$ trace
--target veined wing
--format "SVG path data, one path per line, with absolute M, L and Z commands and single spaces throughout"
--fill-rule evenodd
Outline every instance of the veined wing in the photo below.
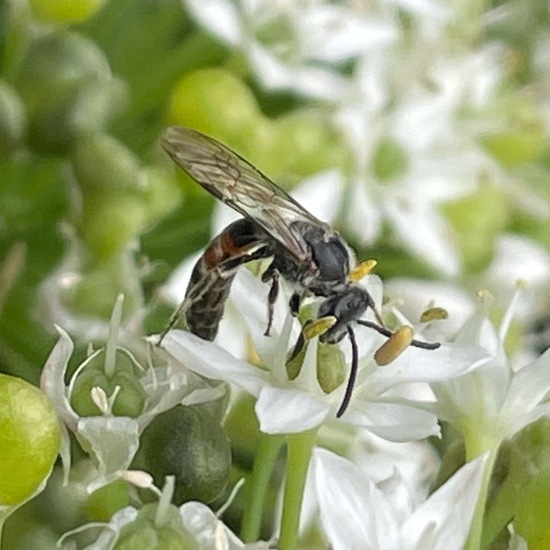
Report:
M 297 221 L 304 221 L 330 231 L 330 227 L 319 220 L 306 210 L 296 201 L 246 160 L 216 140 L 192 129 L 181 127 L 169 127 L 162 138 L 162 146 L 178 165 L 202 186 L 214 196 L 263 228 L 266 232 L 280 243 L 300 262 L 310 259 L 309 249 L 303 239 L 289 228 L 291 223 Z

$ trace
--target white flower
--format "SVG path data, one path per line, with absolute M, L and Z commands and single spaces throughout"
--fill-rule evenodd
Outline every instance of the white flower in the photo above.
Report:
M 44 366 L 41 377 L 41 387 L 48 396 L 64 425 L 77 436 L 98 463 L 98 474 L 88 485 L 87 490 L 91 492 L 119 477 L 120 472 L 127 470 L 139 446 L 139 435 L 155 416 L 173 407 L 178 403 L 191 404 L 210 400 L 218 396 L 220 389 L 210 388 L 201 380 L 192 373 L 186 372 L 178 365 L 170 364 L 164 367 L 150 368 L 139 381 L 148 396 L 146 406 L 139 417 L 115 416 L 110 413 L 110 404 L 104 412 L 99 409 L 97 416 L 80 416 L 71 405 L 71 395 L 77 378 L 104 350 L 98 350 L 87 359 L 74 373 L 68 385 L 65 384 L 65 377 L 74 346 L 66 332 L 57 327 L 60 337 Z M 68 434 L 64 430 L 64 443 L 61 452 L 67 476 L 70 464 L 70 458 Z M 133 361 L 133 357 L 126 351 L 119 348 L 119 352 L 124 353 Z M 93 387 L 92 392 L 98 394 L 97 389 Z
M 457 119 L 465 104 L 474 107 L 488 104 L 502 73 L 503 53 L 499 48 L 489 46 L 460 58 L 449 58 L 438 49 L 429 49 L 420 41 L 413 43 L 420 51 L 407 52 L 391 49 L 364 54 L 355 72 L 355 89 L 340 106 L 336 119 L 346 136 L 355 155 L 355 170 L 351 185 L 347 226 L 363 244 L 370 244 L 379 237 L 384 220 L 389 223 L 397 237 L 415 254 L 446 275 L 455 275 L 461 270 L 461 262 L 451 226 L 439 212 L 439 203 L 474 191 L 482 174 L 493 174 L 495 182 L 502 179 L 502 172 L 480 147 L 475 139 L 479 130 L 472 132 L 465 124 L 459 125 Z M 379 146 L 385 143 L 391 145 L 403 161 L 394 174 L 388 173 L 381 182 L 373 168 L 373 162 L 380 153 Z M 415 55 L 429 57 L 414 62 Z
M 464 466 L 441 487 L 419 505 L 408 492 L 398 473 L 378 486 L 353 463 L 326 450 L 316 449 L 313 454 L 312 469 L 312 478 L 320 508 L 321 524 L 333 550 L 377 550 L 383 548 L 401 550 L 462 550 L 467 537 L 481 485 L 486 458 L 482 457 Z
M 89 523 L 68 532 L 61 537 L 59 543 L 63 543 L 83 532 L 102 528 L 96 540 L 84 550 L 113 550 L 123 531 L 131 533 L 135 530 L 134 535 L 151 536 L 153 530 L 164 531 L 164 538 L 159 536 L 159 540 L 170 541 L 174 544 L 180 543 L 186 548 L 197 548 L 201 550 L 268 550 L 270 543 L 262 541 L 249 544 L 243 543 L 208 506 L 196 501 L 186 502 L 179 509 L 169 503 L 173 495 L 174 481 L 173 476 L 168 476 L 162 491 L 152 485 L 148 486 L 160 499 L 153 516 L 151 512 L 151 504 L 142 510 L 128 506 L 117 511 L 107 524 Z M 121 476 L 128 481 L 138 481 L 138 487 L 147 486 L 147 476 L 142 472 L 122 472 L 127 475 Z
M 504 341 L 512 316 L 515 303 L 519 297 L 519 291 L 512 301 L 498 332 L 483 312 L 478 314 L 468 321 L 455 341 L 458 345 L 477 343 L 490 353 L 492 359 L 475 371 L 457 378 L 430 384 L 437 399 L 437 411 L 440 418 L 449 422 L 462 431 L 466 437 L 466 443 L 481 452 L 488 450 L 496 451 L 501 443 L 540 418 L 550 414 L 550 403 L 545 399 L 550 391 L 550 350 L 545 353 L 532 363 L 518 368 L 508 359 L 504 347 Z
M 276 305 L 272 333 L 268 338 L 263 334 L 267 320 L 267 287 L 246 270 L 241 268 L 233 284 L 232 298 L 242 314 L 264 368 L 258 368 L 236 358 L 217 346 L 182 331 L 170 331 L 164 340 L 163 347 L 186 367 L 206 377 L 229 382 L 236 385 L 257 397 L 256 410 L 261 430 L 267 433 L 296 433 L 317 427 L 325 421 L 333 419 L 342 399 L 345 384 L 327 395 L 320 387 L 317 375 L 317 347 L 313 341 L 308 347 L 300 373 L 295 380 L 289 380 L 285 365 L 288 350 L 292 346 L 299 331 L 296 321 L 289 316 L 286 300 L 281 296 Z M 360 356 L 360 371 L 350 407 L 341 419 L 366 428 L 382 437 L 397 441 L 416 439 L 439 433 L 436 418 L 414 403 L 391 395 L 392 388 L 404 384 L 444 379 L 455 376 L 474 368 L 483 361 L 484 354 L 476 347 L 452 348 L 445 346 L 433 351 L 410 348 L 387 367 L 377 368 L 371 356 L 383 339 L 377 332 L 358 326 L 357 334 Z M 381 304 L 382 289 L 380 279 L 370 275 L 365 283 L 376 304 Z
M 544 298 L 548 296 L 548 290 L 550 283 L 550 255 L 544 247 L 523 236 L 508 234 L 497 237 L 495 256 L 485 275 L 486 284 L 500 301 L 509 301 L 515 291 L 513 285 L 520 280 L 525 287 L 523 291 L 521 303 L 517 304 L 516 316 L 524 319 L 540 313 L 539 308 L 542 299 L 542 307 L 550 307 L 550 303 L 544 302 Z
M 341 63 L 352 59 L 367 50 L 380 48 L 386 43 L 397 40 L 397 30 L 392 18 L 385 17 L 383 12 L 378 15 L 341 5 L 329 5 L 322 2 L 291 2 L 283 0 L 242 0 L 235 3 L 228 0 L 185 0 L 186 7 L 199 23 L 227 44 L 241 51 L 247 60 L 254 74 L 266 88 L 290 90 L 311 98 L 335 101 L 343 96 L 349 81 L 338 68 Z

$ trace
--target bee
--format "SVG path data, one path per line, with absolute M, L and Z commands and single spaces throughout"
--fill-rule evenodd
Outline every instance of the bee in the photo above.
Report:
M 265 334 L 269 335 L 272 323 L 273 310 L 280 288 L 279 278 L 283 278 L 294 289 L 289 304 L 291 312 L 296 316 L 305 297 L 312 296 L 323 298 L 318 310 L 317 321 L 330 320 L 319 336 L 320 343 L 337 344 L 346 336 L 351 340 L 352 362 L 344 399 L 337 412 L 338 418 L 344 413 L 350 400 L 358 368 L 358 352 L 353 323 L 370 327 L 391 339 L 393 334 L 386 329 L 368 291 L 356 282 L 354 255 L 337 231 L 311 214 L 294 199 L 245 159 L 215 139 L 189 128 L 169 127 L 161 139 L 162 146 L 179 167 L 216 198 L 240 213 L 244 217 L 231 224 L 219 235 L 213 239 L 195 265 L 184 299 L 160 337 L 158 344 L 184 313 L 190 332 L 210 342 L 215 338 L 232 282 L 239 266 L 254 260 L 271 258 L 270 263 L 262 275 L 262 281 L 271 285 L 268 295 L 268 318 Z M 291 354 L 293 358 L 301 351 L 306 341 L 303 330 Z M 440 345 L 411 340 L 410 345 L 435 350 Z M 369 308 L 374 312 L 377 323 L 360 319 Z

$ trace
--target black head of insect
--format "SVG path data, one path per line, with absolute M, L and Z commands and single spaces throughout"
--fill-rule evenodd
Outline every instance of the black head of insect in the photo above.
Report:
M 342 290 L 327 297 L 319 306 L 316 320 L 306 325 L 300 335 L 290 355 L 290 359 L 297 356 L 303 348 L 306 342 L 306 332 L 310 333 L 309 338 L 319 335 L 319 342 L 330 344 L 337 344 L 347 336 L 349 338 L 352 350 L 352 362 L 344 396 L 335 416 L 340 417 L 344 414 L 350 402 L 357 375 L 359 358 L 359 352 L 353 327 L 354 323 L 373 329 L 389 339 L 395 335 L 383 325 L 381 317 L 377 310 L 373 299 L 366 289 L 357 284 L 348 283 L 347 287 Z M 412 339 L 408 344 L 412 346 L 430 350 L 440 348 L 440 343 L 429 343 Z M 360 319 L 369 308 L 371 308 L 378 322 L 377 323 Z M 314 325 L 321 327 L 318 331 Z

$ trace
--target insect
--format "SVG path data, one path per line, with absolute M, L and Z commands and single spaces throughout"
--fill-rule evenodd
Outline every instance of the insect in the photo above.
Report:
M 294 289 L 289 304 L 293 314 L 297 315 L 302 301 L 307 295 L 325 298 L 319 307 L 316 324 L 327 327 L 319 334 L 319 341 L 334 345 L 347 336 L 352 345 L 352 362 L 344 399 L 337 412 L 338 418 L 344 413 L 350 400 L 358 368 L 358 352 L 353 323 L 368 326 L 391 339 L 392 333 L 385 328 L 372 298 L 365 288 L 355 282 L 357 275 L 352 252 L 338 233 L 327 224 L 319 220 L 246 160 L 216 140 L 192 129 L 181 127 L 167 128 L 161 142 L 164 149 L 180 167 L 211 194 L 241 214 L 243 218 L 231 224 L 219 235 L 213 239 L 195 265 L 184 299 L 160 337 L 158 344 L 184 313 L 189 331 L 204 339 L 211 340 L 215 338 L 232 282 L 238 267 L 253 260 L 272 258 L 262 277 L 262 281 L 271 285 L 268 296 L 268 320 L 265 334 L 269 336 L 275 302 L 279 292 L 279 277 L 283 278 Z M 303 331 L 291 354 L 296 357 L 304 345 L 306 338 Z M 412 340 L 410 345 L 427 349 L 436 349 L 440 345 Z M 360 319 L 369 307 L 373 310 L 378 324 Z

